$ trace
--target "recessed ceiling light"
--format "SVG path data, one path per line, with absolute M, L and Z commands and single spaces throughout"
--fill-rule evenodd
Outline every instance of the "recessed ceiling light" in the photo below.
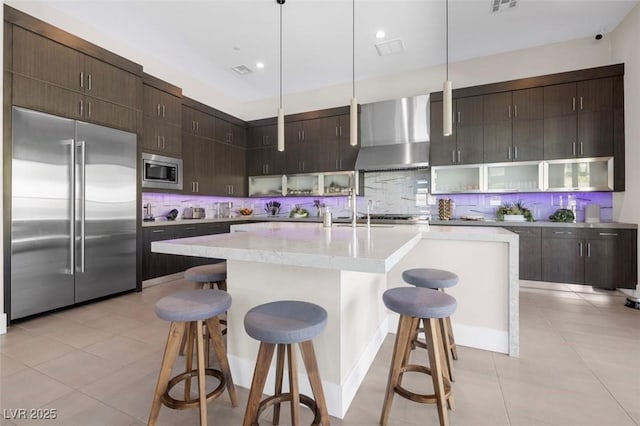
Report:
M 384 31 L 382 30 L 378 30 L 380 31 L 377 31 L 375 36 L 376 36 L 377 39 L 383 39 L 385 36 L 386 35 Z
M 265 65 L 264 64 L 263 62 L 257 62 L 256 64 L 256 68 L 259 69 L 263 69 Z

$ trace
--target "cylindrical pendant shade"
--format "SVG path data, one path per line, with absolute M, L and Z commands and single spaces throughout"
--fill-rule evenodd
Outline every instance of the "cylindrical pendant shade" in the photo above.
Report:
M 353 96 L 351 100 L 350 111 L 350 145 L 355 147 L 358 143 L 358 106 L 357 99 Z
M 278 108 L 277 131 L 277 147 L 278 151 L 284 151 L 285 147 L 284 146 L 285 139 L 284 134 L 284 111 L 282 108 Z
M 443 135 L 448 136 L 452 135 L 452 118 L 453 114 L 452 109 L 452 85 L 450 80 L 446 80 L 443 85 Z

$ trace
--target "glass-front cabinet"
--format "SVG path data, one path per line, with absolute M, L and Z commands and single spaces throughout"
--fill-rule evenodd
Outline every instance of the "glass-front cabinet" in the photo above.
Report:
M 576 159 L 560 160 L 550 160 L 545 162 L 545 190 L 552 191 L 613 191 L 613 172 L 614 170 L 613 157 L 601 157 L 599 158 Z
M 483 173 L 484 166 L 479 164 L 474 165 L 452 166 L 436 166 L 431 168 L 431 194 L 472 193 L 482 192 L 484 188 Z
M 532 162 L 508 163 L 485 164 L 485 170 L 486 174 L 485 178 L 486 186 L 485 191 L 490 193 L 495 192 L 533 192 L 542 191 L 544 186 L 543 171 L 543 165 L 542 161 L 536 161 Z
M 359 192 L 359 177 L 358 172 L 350 171 L 344 172 L 314 173 L 285 175 L 255 176 L 249 177 L 249 197 L 275 196 L 343 196 L 348 194 L 350 189 L 356 187 L 356 191 Z

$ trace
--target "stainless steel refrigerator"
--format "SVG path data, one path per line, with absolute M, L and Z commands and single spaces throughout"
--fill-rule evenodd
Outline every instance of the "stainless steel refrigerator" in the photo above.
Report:
M 12 172 L 10 320 L 16 319 L 136 288 L 136 212 L 137 206 L 136 175 L 136 134 L 15 107 L 12 111 Z

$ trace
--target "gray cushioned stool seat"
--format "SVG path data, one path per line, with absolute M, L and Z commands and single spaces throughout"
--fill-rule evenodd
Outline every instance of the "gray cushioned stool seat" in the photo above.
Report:
M 443 318 L 451 316 L 455 311 L 457 306 L 457 302 L 455 298 L 442 292 L 435 290 L 418 287 L 398 287 L 384 291 L 383 298 L 385 306 L 391 310 L 402 315 L 421 318 Z
M 302 342 L 313 339 L 323 331 L 327 321 L 327 311 L 316 304 L 300 301 L 290 301 L 286 300 L 268 303 L 257 306 L 248 311 L 244 319 L 244 325 L 247 332 L 251 337 L 261 342 L 276 344 L 289 344 Z
M 416 268 L 405 270 L 402 275 L 403 280 L 409 284 L 425 288 L 438 289 L 451 287 L 457 284 L 458 280 L 458 276 L 452 272 L 444 270 L 429 268 Z
M 227 267 L 226 262 L 219 262 L 221 263 L 203 265 L 190 268 L 184 272 L 184 278 L 190 281 L 204 283 L 224 281 L 227 277 Z
M 174 293 L 159 300 L 155 306 L 155 311 L 158 317 L 167 321 L 184 322 L 188 322 L 208 319 L 221 314 L 227 311 L 231 305 L 232 299 L 230 295 L 226 292 L 221 290 L 207 290 L 187 290 Z

